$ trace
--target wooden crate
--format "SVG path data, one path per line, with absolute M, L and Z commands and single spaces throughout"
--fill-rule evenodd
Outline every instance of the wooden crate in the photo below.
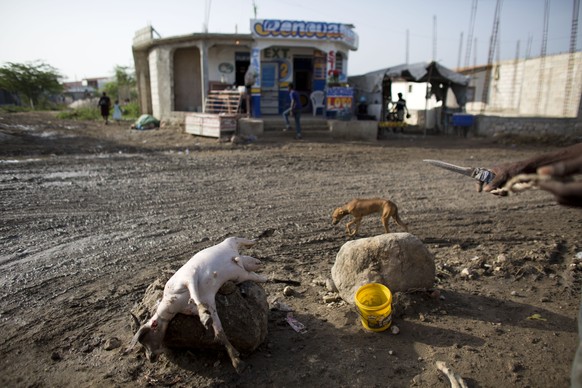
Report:
M 187 113 L 185 119 L 185 131 L 188 133 L 201 136 L 221 138 L 221 137 L 234 134 L 237 129 L 237 124 L 238 120 L 241 116 L 240 112 L 241 106 L 242 92 L 231 90 L 211 90 L 205 102 L 205 113 Z
M 242 93 L 235 90 L 214 90 L 210 91 L 205 103 L 205 113 L 226 113 L 231 114 L 236 113 L 240 113 L 241 105 Z
M 191 134 L 208 137 L 214 137 L 219 138 L 225 136 L 234 134 L 237 128 L 238 114 L 223 114 L 201 113 L 187 113 L 185 119 L 185 131 Z

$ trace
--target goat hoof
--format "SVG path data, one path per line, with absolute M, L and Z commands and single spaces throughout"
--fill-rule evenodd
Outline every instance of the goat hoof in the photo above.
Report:
M 246 363 L 239 359 L 237 359 L 232 361 L 233 365 L 233 366 L 238 374 L 242 374 L 246 368 Z

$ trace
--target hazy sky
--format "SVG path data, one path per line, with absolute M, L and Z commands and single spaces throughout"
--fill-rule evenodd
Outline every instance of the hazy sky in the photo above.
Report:
M 472 0 L 254 0 L 117 0 L 86 1 L 82 0 L 0 0 L 0 65 L 10 62 L 23 63 L 40 60 L 56 68 L 69 80 L 113 75 L 115 65 L 134 67 L 131 46 L 135 31 L 150 24 L 164 37 L 202 32 L 209 3 L 208 31 L 219 33 L 250 33 L 250 19 L 254 18 L 253 3 L 257 5 L 257 18 L 334 22 L 353 24 L 359 36 L 359 50 L 350 52 L 348 75 L 357 75 L 406 62 L 406 37 L 409 30 L 409 62 L 431 61 L 435 50 L 433 29 L 436 16 L 436 59 L 448 67 L 455 68 L 459 62 L 459 52 L 461 32 L 464 38 L 460 64 L 464 66 Z M 520 57 L 524 57 L 529 49 L 530 56 L 540 56 L 543 34 L 545 0 L 503 0 L 499 28 L 500 50 L 501 60 L 516 58 L 518 40 Z M 550 0 L 547 46 L 547 54 L 563 53 L 569 51 L 573 5 L 573 0 Z M 478 0 L 473 37 L 477 39 L 477 65 L 487 62 L 494 13 L 497 0 Z M 577 51 L 582 48 L 582 26 L 578 26 Z M 474 45 L 469 64 L 474 65 Z

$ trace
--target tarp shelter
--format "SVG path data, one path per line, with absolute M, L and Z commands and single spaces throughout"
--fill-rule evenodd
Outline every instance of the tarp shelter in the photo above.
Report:
M 350 77 L 349 82 L 350 86 L 354 87 L 358 101 L 361 96 L 368 97 L 375 94 L 382 94 L 382 118 L 387 116 L 388 102 L 392 103 L 392 93 L 391 88 L 393 80 L 423 83 L 427 83 L 431 86 L 427 91 L 427 99 L 434 95 L 438 101 L 443 101 L 443 106 L 446 106 L 446 98 L 449 88 L 454 93 L 457 103 L 460 107 L 464 107 L 466 100 L 466 92 L 469 81 L 469 77 L 453 71 L 434 61 L 429 63 L 424 62 L 413 64 L 404 64 L 375 71 L 362 75 Z

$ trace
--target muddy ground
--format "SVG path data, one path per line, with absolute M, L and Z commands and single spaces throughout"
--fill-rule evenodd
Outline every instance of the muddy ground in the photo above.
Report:
M 470 179 L 423 164 L 422 158 L 442 159 L 462 165 L 490 166 L 500 161 L 520 159 L 555 148 L 558 144 L 541 144 L 400 134 L 375 142 L 334 142 L 313 131 L 297 142 L 287 133 L 269 133 L 250 145 L 235 145 L 187 135 L 178 127 L 147 131 L 130 131 L 127 124 L 105 126 L 97 122 L 60 121 L 50 114 L 2 113 L 0 117 L 0 269 L 0 385 L 7 387 L 99 386 L 128 387 L 138 386 L 343 387 L 449 387 L 448 381 L 435 367 L 436 360 L 444 361 L 472 387 L 568 387 L 570 366 L 577 342 L 576 317 L 580 300 L 576 254 L 582 251 L 580 210 L 558 206 L 547 192 L 533 191 L 506 198 L 475 192 Z M 134 333 L 129 311 L 140 301 L 147 286 L 164 271 L 175 271 L 196 252 L 233 235 L 258 239 L 258 244 L 247 252 L 266 262 L 265 274 L 301 282 L 293 296 L 283 296 L 283 284 L 264 284 L 269 298 L 277 297 L 296 310 L 293 316 L 307 327 L 307 333 L 297 333 L 286 323 L 284 312 L 270 311 L 267 339 L 253 354 L 242 354 L 249 368 L 237 376 L 225 352 L 182 351 L 162 356 L 156 365 L 146 361 L 139 346 L 127 355 L 122 353 Z M 339 248 L 346 242 L 343 225 L 331 225 L 331 211 L 352 197 L 387 197 L 398 204 L 402 218 L 435 256 L 437 271 L 435 286 L 443 297 L 435 299 L 421 291 L 403 295 L 404 307 L 394 320 L 400 334 L 365 332 L 352 305 L 341 302 L 325 303 L 326 281 Z M 365 218 L 358 237 L 371 237 L 384 232 L 378 217 Z M 460 275 L 464 268 L 470 268 L 471 279 Z

